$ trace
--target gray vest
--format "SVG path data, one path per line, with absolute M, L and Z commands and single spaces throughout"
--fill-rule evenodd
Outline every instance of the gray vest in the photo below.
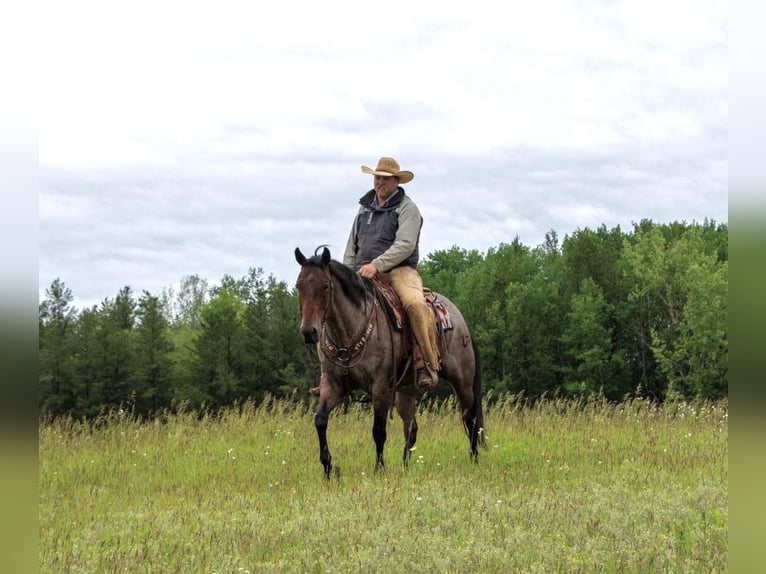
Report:
M 398 228 L 398 209 L 405 197 L 404 189 L 399 186 L 397 194 L 389 199 L 383 207 L 378 207 L 375 198 L 375 193 L 372 189 L 359 200 L 363 209 L 358 214 L 355 222 L 356 234 L 356 254 L 355 269 L 359 269 L 362 265 L 371 261 L 386 251 L 394 242 Z M 395 267 L 406 266 L 416 267 L 419 259 L 419 236 L 413 253 Z

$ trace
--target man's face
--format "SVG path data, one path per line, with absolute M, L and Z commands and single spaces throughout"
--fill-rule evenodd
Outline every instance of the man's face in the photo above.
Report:
M 399 179 L 395 176 L 386 176 L 374 175 L 374 188 L 378 197 L 382 202 L 386 200 L 397 190 Z

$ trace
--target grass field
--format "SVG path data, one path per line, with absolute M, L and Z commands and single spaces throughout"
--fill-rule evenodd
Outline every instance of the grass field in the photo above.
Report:
M 725 403 L 671 404 L 661 407 L 637 400 L 616 405 L 548 400 L 531 407 L 507 396 L 485 411 L 488 448 L 480 452 L 479 465 L 470 463 L 466 438 L 453 402 L 421 407 L 419 440 L 408 470 L 401 469 L 402 432 L 398 416 L 389 421 L 385 471 L 373 474 L 372 417 L 366 405 L 355 404 L 331 416 L 328 436 L 334 462 L 342 469 L 339 479 L 325 480 L 319 460 L 312 410 L 287 401 L 222 411 L 221 416 L 200 418 L 195 414 L 168 415 L 162 422 L 139 422 L 115 412 L 90 425 L 63 420 L 41 423 L 39 431 L 39 558 L 40 572 L 182 572 L 187 573 L 334 572 L 726 572 L 728 542 L 728 408 Z

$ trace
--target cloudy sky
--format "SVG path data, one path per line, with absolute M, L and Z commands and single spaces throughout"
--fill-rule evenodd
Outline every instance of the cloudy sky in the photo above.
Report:
M 39 97 L 39 296 L 58 276 L 73 292 L 77 308 L 96 305 L 128 284 L 138 296 L 144 289 L 155 295 L 195 273 L 215 285 L 226 273 L 239 279 L 253 266 L 292 285 L 298 270 L 291 251 L 298 245 L 305 253 L 324 243 L 340 258 L 359 197 L 371 187 L 371 177 L 360 173 L 361 164 L 374 165 L 382 154 L 393 156 L 416 177 L 406 188 L 424 213 L 421 254 L 456 246 L 483 251 L 519 236 L 523 243 L 536 247 L 551 228 L 562 238 L 578 228 L 619 225 L 626 231 L 639 219 L 728 222 L 728 14 L 725 0 L 478 2 L 275 2 L 134 2 L 117 4 L 76 1 L 52 5 L 38 35 L 44 40 Z

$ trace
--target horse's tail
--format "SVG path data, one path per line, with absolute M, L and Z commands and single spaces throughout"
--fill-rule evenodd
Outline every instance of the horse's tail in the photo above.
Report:
M 486 448 L 486 441 L 483 416 L 482 407 L 482 398 L 481 371 L 481 363 L 479 350 L 475 341 L 472 336 L 472 345 L 475 362 L 475 368 L 473 384 L 473 393 L 474 397 L 473 414 L 474 424 L 479 426 L 476 432 L 478 433 L 478 441 L 480 445 Z

